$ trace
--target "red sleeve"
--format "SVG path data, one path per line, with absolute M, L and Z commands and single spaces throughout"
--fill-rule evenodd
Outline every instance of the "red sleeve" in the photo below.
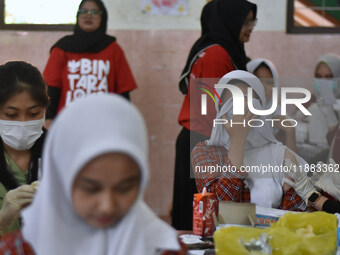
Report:
M 279 209 L 293 211 L 303 211 L 300 209 L 305 203 L 302 199 L 296 192 L 293 188 L 290 188 L 288 191 L 284 192 L 281 204 Z
M 240 175 L 231 171 L 227 172 L 218 173 L 218 177 L 210 172 L 202 172 L 209 167 L 218 165 L 222 167 L 227 166 L 232 167 L 231 163 L 227 156 L 225 148 L 221 147 L 209 147 L 203 142 L 196 144 L 191 154 L 192 165 L 195 176 L 198 192 L 202 192 L 203 188 L 206 187 L 208 192 L 215 193 L 219 201 L 224 200 L 228 201 L 243 202 L 250 202 L 248 201 L 244 201 L 244 178 L 240 178 Z
M 34 253 L 32 249 L 28 243 L 24 241 L 23 237 L 20 231 L 16 231 L 6 235 L 1 238 L 0 243 L 0 254 L 17 255 L 34 255 Z
M 113 91 L 119 94 L 130 91 L 137 88 L 137 85 L 134 78 L 124 53 L 120 46 L 116 43 L 115 46 L 114 69 L 115 85 L 116 91 Z
M 43 76 L 45 81 L 49 86 L 61 88 L 62 86 L 62 70 L 65 66 L 66 64 L 66 60 L 64 56 L 64 51 L 57 47 L 56 47 L 54 48 L 53 48 L 50 54 L 50 56 L 43 72 Z

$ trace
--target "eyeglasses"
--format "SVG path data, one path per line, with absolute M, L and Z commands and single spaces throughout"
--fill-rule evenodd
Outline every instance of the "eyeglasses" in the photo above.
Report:
M 254 20 L 247 20 L 243 23 L 243 27 L 244 26 L 251 28 L 255 27 L 257 23 L 257 19 L 252 19 Z
M 78 13 L 79 16 L 84 16 L 88 14 L 92 16 L 98 16 L 102 14 L 102 11 L 94 9 L 90 10 L 85 9 L 81 8 L 83 9 L 79 9 L 77 13 Z

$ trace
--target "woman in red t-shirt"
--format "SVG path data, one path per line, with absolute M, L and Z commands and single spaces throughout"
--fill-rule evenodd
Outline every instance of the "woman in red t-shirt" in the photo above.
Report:
M 63 37 L 52 46 L 49 59 L 43 73 L 44 78 L 48 86 L 48 92 L 51 99 L 51 102 L 47 112 L 46 119 L 53 119 L 60 110 L 65 106 L 78 99 L 86 96 L 90 94 L 107 93 L 117 93 L 129 99 L 129 92 L 137 87 L 137 86 L 123 51 L 116 41 L 116 38 L 106 34 L 107 24 L 107 12 L 102 0 L 84 0 L 80 3 L 77 15 L 77 22 L 75 26 L 73 35 Z M 47 127 L 50 121 L 46 122 Z
M 199 142 L 205 140 L 210 136 L 213 120 L 216 114 L 213 99 L 207 100 L 207 115 L 201 115 L 201 94 L 205 94 L 204 90 L 208 90 L 213 96 L 214 92 L 213 85 L 220 78 L 227 73 L 236 69 L 246 70 L 246 56 L 244 48 L 244 43 L 249 41 L 251 33 L 256 23 L 256 13 L 257 9 L 256 5 L 245 0 L 215 0 L 210 2 L 204 8 L 201 16 L 202 36 L 196 41 L 191 50 L 186 64 L 181 76 L 179 85 L 182 92 L 186 94 L 178 120 L 180 125 L 184 127 L 177 138 L 176 147 L 176 155 L 174 189 L 172 216 L 172 225 L 177 229 L 188 230 L 192 229 L 192 205 L 193 193 L 197 192 L 194 177 L 191 170 L 190 155 L 192 148 Z M 209 78 L 211 79 L 199 80 L 196 78 Z

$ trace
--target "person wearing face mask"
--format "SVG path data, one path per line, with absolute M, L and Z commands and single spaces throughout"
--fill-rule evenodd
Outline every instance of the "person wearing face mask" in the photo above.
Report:
M 0 208 L 0 235 L 20 228 L 19 215 L 20 211 L 32 201 L 35 190 L 34 183 L 37 179 L 39 170 L 43 143 L 46 135 L 46 131 L 43 126 L 46 108 L 49 102 L 46 85 L 39 70 L 35 67 L 25 62 L 17 61 L 12 61 L 0 66 Z
M 196 182 L 198 191 L 201 192 L 205 186 L 208 192 L 215 193 L 219 201 L 224 200 L 239 202 L 251 202 L 263 207 L 272 208 L 277 208 L 287 210 L 306 210 L 306 205 L 302 199 L 297 194 L 293 188 L 284 181 L 285 175 L 283 171 L 273 172 L 267 172 L 245 171 L 246 167 L 260 167 L 264 166 L 279 167 L 285 165 L 285 158 L 293 161 L 300 165 L 306 163 L 303 159 L 276 140 L 270 127 L 264 120 L 264 125 L 260 127 L 250 127 L 246 124 L 245 126 L 238 124 L 231 125 L 231 120 L 236 123 L 247 123 L 252 119 L 261 119 L 261 116 L 255 116 L 249 112 L 247 104 L 244 105 L 245 109 L 245 114 L 241 115 L 233 115 L 234 103 L 233 97 L 229 90 L 225 89 L 217 89 L 218 93 L 221 97 L 223 104 L 217 108 L 217 112 L 216 119 L 227 119 L 228 123 L 221 125 L 216 125 L 212 130 L 211 137 L 204 142 L 198 143 L 193 150 L 191 156 L 193 168 L 198 169 L 211 166 L 235 166 L 237 171 L 227 171 L 212 175 L 208 172 L 195 171 Z M 258 78 L 250 73 L 243 71 L 234 71 L 225 75 L 219 82 L 221 84 L 231 84 L 239 88 L 246 95 L 245 99 L 248 99 L 247 88 L 251 87 L 254 92 L 254 97 L 251 102 L 256 110 L 263 110 L 266 103 L 265 92 L 263 86 Z
M 259 58 L 249 61 L 247 64 L 247 71 L 251 72 L 260 79 L 264 87 L 266 99 L 267 102 L 264 109 L 269 109 L 272 105 L 272 92 L 274 87 L 277 88 L 279 95 L 279 89 L 280 89 L 277 70 L 274 64 L 268 59 Z M 281 122 L 275 122 L 275 126 L 273 129 L 274 134 L 276 138 L 284 143 L 289 148 L 295 152 L 297 152 L 295 133 L 295 127 L 285 127 L 277 123 Z M 281 115 L 280 106 L 278 105 L 277 109 L 271 114 L 266 117 L 276 119 L 282 120 L 288 117 Z
M 211 100 L 207 100 L 207 115 L 202 117 L 201 112 L 200 98 L 203 91 L 198 88 L 201 87 L 212 92 L 214 82 L 205 84 L 198 84 L 194 79 L 207 78 L 219 79 L 225 74 L 236 69 L 246 70 L 246 56 L 244 48 L 244 43 L 248 42 L 256 23 L 257 6 L 254 4 L 245 0 L 213 0 L 206 4 L 202 11 L 201 19 L 202 35 L 194 44 L 190 52 L 186 63 L 181 75 L 179 85 L 181 92 L 185 95 L 180 113 L 179 114 L 178 121 L 182 128 L 176 142 L 176 152 L 174 182 L 172 217 L 172 224 L 176 229 L 185 230 L 192 230 L 192 206 L 193 194 L 197 192 L 194 178 L 190 161 L 190 154 L 193 148 L 198 142 L 206 140 L 210 136 L 212 125 L 212 119 L 215 114 L 214 104 Z
M 314 73 L 314 93 L 308 106 L 308 109 L 312 115 L 306 118 L 299 115 L 301 111 L 297 111 L 296 117 L 302 124 L 306 123 L 306 130 L 307 136 L 304 141 L 298 144 L 299 153 L 310 163 L 316 164 L 319 161 L 327 162 L 328 158 L 329 148 L 334 135 L 339 125 L 338 117 L 334 107 L 337 103 L 336 99 L 340 99 L 340 88 L 339 84 L 340 72 L 340 58 L 338 55 L 329 53 L 324 55 L 318 59 Z M 325 93 L 331 94 L 329 98 L 324 98 Z
M 10 252 L 21 251 L 20 255 L 46 254 L 51 255 L 67 254 L 106 255 L 119 255 L 138 254 L 142 255 L 157 254 L 172 251 L 173 255 L 185 254 L 180 245 L 175 230 L 157 217 L 143 201 L 143 194 L 146 188 L 149 176 L 148 151 L 148 139 L 145 122 L 137 108 L 125 99 L 119 96 L 110 94 L 94 95 L 78 100 L 61 112 L 54 122 L 47 137 L 43 153 L 42 168 L 44 173 L 38 190 L 33 202 L 22 214 L 25 223 L 21 232 L 5 236 L 0 243 L 0 254 L 19 254 Z
M 44 78 L 48 86 L 48 94 L 51 99 L 51 103 L 48 108 L 45 126 L 48 128 L 52 121 L 62 108 L 68 105 L 72 102 L 87 95 L 98 93 L 117 93 L 129 99 L 129 92 L 137 88 L 136 83 L 123 51 L 117 42 L 115 37 L 110 36 L 106 34 L 108 15 L 104 3 L 100 0 L 81 0 L 77 14 L 77 22 L 75 26 L 73 35 L 66 36 L 57 41 L 52 47 L 50 52 L 50 56 L 43 73 Z

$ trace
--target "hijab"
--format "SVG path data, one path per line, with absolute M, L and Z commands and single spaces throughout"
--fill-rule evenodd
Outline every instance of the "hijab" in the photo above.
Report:
M 269 69 L 273 77 L 274 85 L 274 87 L 278 89 L 279 91 L 278 73 L 276 68 L 273 63 L 269 60 L 262 58 L 257 58 L 259 59 L 255 59 L 248 62 L 246 66 L 247 67 L 247 71 L 253 74 L 257 69 L 258 68 L 263 64 Z M 265 107 L 265 109 L 269 109 L 272 105 L 272 99 L 268 99 L 266 104 Z M 278 106 L 277 109 L 273 114 L 269 115 L 273 117 L 280 114 L 280 110 Z
M 244 48 L 244 44 L 239 41 L 240 32 L 244 22 L 249 12 L 252 11 L 254 15 L 254 20 L 256 17 L 257 7 L 256 5 L 245 0 L 212 0 L 204 6 L 201 16 L 202 35 L 194 44 L 189 54 L 187 61 L 180 78 L 179 86 L 182 93 L 187 94 L 188 81 L 192 66 L 195 61 L 200 54 L 202 52 L 207 48 L 215 44 L 222 46 L 228 53 L 231 58 L 236 69 L 246 70 L 246 56 Z
M 336 98 L 340 98 L 340 86 L 339 82 L 340 76 L 340 56 L 336 54 L 331 53 L 327 53 L 320 57 L 317 61 L 315 68 L 316 71 L 316 69 L 320 63 L 325 63 L 330 69 L 337 84 L 337 89 L 336 87 L 335 94 Z
M 116 40 L 116 38 L 106 34 L 108 14 L 103 2 L 100 0 L 82 0 L 79 6 L 78 11 L 86 1 L 92 1 L 96 3 L 102 12 L 101 17 L 101 22 L 100 26 L 96 31 L 92 32 L 86 32 L 81 29 L 78 23 L 78 13 L 77 16 L 77 22 L 75 26 L 73 35 L 69 35 L 62 38 L 51 47 L 51 51 L 54 47 L 58 47 L 65 51 L 72 52 L 99 52 L 105 48 L 110 44 Z
M 139 111 L 129 102 L 118 95 L 108 94 L 99 94 L 80 99 L 74 102 L 64 109 L 54 122 L 47 137 L 44 149 L 42 163 L 43 178 L 33 202 L 23 213 L 24 224 L 23 231 L 24 239 L 29 242 L 38 255 L 80 254 L 97 255 L 154 254 L 157 248 L 175 250 L 180 248 L 177 239 L 176 233 L 173 229 L 158 218 L 142 200 L 149 176 L 147 135 L 145 124 Z M 130 210 L 120 222 L 109 228 L 94 228 L 84 221 L 75 211 L 72 204 L 72 187 L 76 176 L 87 163 L 98 156 L 111 152 L 118 152 L 126 154 L 135 160 L 141 171 L 141 178 L 140 191 L 137 199 Z
M 219 84 L 227 84 L 233 80 L 238 80 L 244 82 L 250 86 L 253 90 L 259 97 L 259 100 L 253 99 L 254 108 L 259 110 L 263 109 L 266 102 L 264 89 L 262 84 L 258 78 L 252 74 L 246 71 L 236 70 L 229 73 L 225 75 L 220 79 Z M 260 128 L 251 128 L 251 129 L 248 135 L 245 150 L 252 149 L 271 142 L 278 142 L 273 135 L 270 126 L 267 124 Z M 227 151 L 229 150 L 230 140 L 228 133 L 224 129 L 223 125 L 218 125 L 214 127 L 213 126 L 211 138 L 207 141 L 207 145 L 212 146 L 222 146 L 226 147 Z M 231 98 L 225 102 L 220 109 L 216 109 L 217 113 L 216 119 L 222 118 L 226 114 L 228 120 L 232 119 L 233 115 L 233 99 Z M 216 88 L 216 91 L 221 98 L 224 88 Z M 261 118 L 258 115 L 257 118 Z
M 263 166 L 281 166 L 284 162 L 285 151 L 290 150 L 275 139 L 270 125 L 260 116 L 256 116 L 256 119 L 262 119 L 265 124 L 261 127 L 255 127 L 251 128 L 248 134 L 245 146 L 244 159 L 244 166 L 251 167 L 257 166 L 263 168 Z M 279 208 L 282 200 L 282 186 L 284 182 L 284 176 L 283 172 L 276 172 L 258 173 L 251 171 L 245 180 L 245 185 L 250 189 L 251 197 L 251 202 L 264 207 L 275 208 Z M 238 80 L 247 84 L 258 95 L 259 99 L 253 99 L 254 109 L 263 110 L 266 103 L 265 98 L 265 92 L 263 86 L 258 78 L 254 75 L 245 71 L 237 70 L 227 73 L 219 82 L 219 84 L 227 84 L 233 80 Z M 228 152 L 230 148 L 230 137 L 222 125 L 218 125 L 213 127 L 210 139 L 205 142 L 209 146 L 223 146 Z M 233 99 L 229 98 L 217 112 L 216 120 L 226 115 L 228 120 L 232 119 L 233 115 Z M 291 150 L 297 160 L 299 165 L 307 163 Z M 221 96 L 223 92 L 223 88 L 217 88 L 216 92 Z

